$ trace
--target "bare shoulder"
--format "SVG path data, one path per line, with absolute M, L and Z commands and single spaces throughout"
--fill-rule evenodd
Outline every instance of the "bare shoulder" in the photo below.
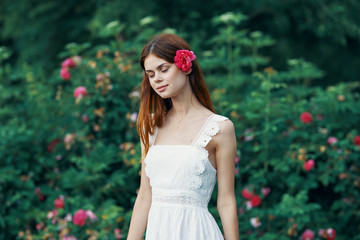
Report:
M 233 134 L 235 132 L 235 128 L 233 123 L 230 119 L 226 119 L 226 120 L 220 122 L 219 125 L 220 129 L 219 134 Z
M 232 144 L 236 144 L 235 129 L 233 122 L 229 119 L 222 120 L 224 121 L 219 122 L 219 126 L 220 130 L 219 131 L 214 138 L 215 141 L 217 146 Z

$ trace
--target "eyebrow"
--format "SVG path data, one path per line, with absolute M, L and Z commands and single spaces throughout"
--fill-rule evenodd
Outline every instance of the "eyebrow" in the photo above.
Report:
M 163 66 L 164 65 L 168 63 L 164 63 L 160 64 L 160 65 L 155 68 L 157 69 L 161 69 Z M 153 70 L 145 70 L 145 72 L 153 72 Z

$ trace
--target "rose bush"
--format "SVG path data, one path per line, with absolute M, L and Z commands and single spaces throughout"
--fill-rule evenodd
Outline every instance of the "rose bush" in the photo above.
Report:
M 6 89 L 0 97 L 4 107 L 0 114 L 0 160 L 2 164 L 0 170 L 0 239 L 126 239 L 132 209 L 139 185 L 140 160 L 140 148 L 135 126 L 139 96 L 138 85 L 143 77 L 138 65 L 139 50 L 155 31 L 150 28 L 131 39 L 115 32 L 110 38 L 100 39 L 91 44 L 69 44 L 59 56 L 63 59 L 71 58 L 75 65 L 68 60 L 66 64 L 59 62 L 50 77 L 42 79 L 40 74 L 30 69 L 23 73 L 1 70 L 8 81 L 1 82 L 1 89 Z M 263 47 L 272 45 L 274 41 L 259 32 L 238 31 L 239 27 L 227 23 L 216 25 L 220 32 L 208 44 L 213 47 L 207 52 L 197 51 L 217 112 L 231 118 L 235 126 L 238 145 L 237 156 L 234 160 L 236 175 L 235 183 L 238 208 L 240 236 L 243 240 L 264 239 L 300 239 L 307 228 L 314 233 L 314 239 L 350 239 L 357 234 L 358 203 L 360 186 L 358 162 L 360 155 L 358 83 L 341 83 L 333 86 L 319 87 L 313 79 L 326 78 L 316 66 L 301 59 L 290 59 L 286 68 L 274 70 L 267 57 L 261 56 Z M 208 206 L 221 227 L 221 223 L 213 198 Z M 81 101 L 74 102 L 74 89 L 80 86 L 87 88 L 75 96 L 86 95 Z M 71 77 L 66 82 L 59 74 L 59 68 L 66 68 Z M 81 218 L 75 213 L 81 208 Z M 303 168 L 308 161 L 309 171 Z M 327 140 L 331 137 L 336 138 L 336 142 Z M 105 29 L 110 35 L 113 29 Z M 233 17 L 230 13 L 226 19 Z

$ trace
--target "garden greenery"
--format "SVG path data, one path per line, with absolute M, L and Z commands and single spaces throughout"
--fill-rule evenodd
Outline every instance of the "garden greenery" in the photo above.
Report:
M 127 38 L 124 25 L 117 21 L 108 22 L 98 33 L 97 41 L 67 44 L 59 56 L 60 60 L 50 76 L 45 78 L 26 63 L 21 69 L 13 67 L 8 61 L 12 54 L 11 49 L 0 47 L 0 124 L 0 239 L 126 239 L 133 206 L 139 185 L 140 161 L 140 146 L 135 126 L 139 101 L 139 85 L 143 75 L 137 61 L 141 48 L 152 35 L 161 31 L 156 26 L 156 18 L 148 17 L 140 22 L 135 36 Z M 263 239 L 267 240 L 276 239 L 281 240 L 298 239 L 313 234 L 319 239 L 359 239 L 359 192 L 360 182 L 358 161 L 360 156 L 360 119 L 359 82 L 340 83 L 323 88 L 315 85 L 316 81 L 326 80 L 325 72 L 300 56 L 296 59 L 288 59 L 285 69 L 274 69 L 270 56 L 264 56 L 263 52 L 276 44 L 276 40 L 259 31 L 240 28 L 243 21 L 247 21 L 247 16 L 239 13 L 227 13 L 213 18 L 212 24 L 216 32 L 213 37 L 207 40 L 210 48 L 202 51 L 195 49 L 197 58 L 203 69 L 216 111 L 220 114 L 227 116 L 234 122 L 238 144 L 235 175 L 240 235 L 242 240 Z M 208 206 L 221 227 L 214 198 Z M 173 28 L 163 32 L 177 32 Z

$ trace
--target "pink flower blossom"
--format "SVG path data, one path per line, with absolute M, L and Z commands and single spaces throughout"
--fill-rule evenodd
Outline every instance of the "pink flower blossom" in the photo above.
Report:
M 307 112 L 303 112 L 300 116 L 300 120 L 305 124 L 312 122 L 313 118 L 311 114 L 312 113 Z
M 328 144 L 332 145 L 338 142 L 338 141 L 336 137 L 329 137 L 327 140 Z
M 315 163 L 313 159 L 310 159 L 304 163 L 304 166 L 303 166 L 306 171 L 310 171 L 315 165 Z
M 85 114 L 82 115 L 82 120 L 84 123 L 88 122 L 88 118 L 89 119 L 87 115 Z
M 314 235 L 313 231 L 309 230 L 311 229 L 306 229 L 306 230 L 301 236 L 301 240 L 312 240 L 314 239 Z
M 249 128 L 247 129 L 245 129 L 244 134 L 244 141 L 251 141 L 255 138 L 254 137 L 253 129 Z
M 96 80 L 99 81 L 103 79 L 104 78 L 104 74 L 102 73 L 98 73 L 96 76 Z
M 69 212 L 68 215 L 67 213 L 64 219 L 69 222 L 73 221 L 72 220 L 72 216 Z
M 58 211 L 56 210 L 51 210 L 53 211 L 49 211 L 47 215 L 47 217 L 48 219 L 52 219 L 56 217 L 58 213 Z
M 253 196 L 252 195 L 247 188 L 246 188 L 242 190 L 242 195 L 245 199 L 249 199 Z
M 196 57 L 193 52 L 194 51 L 182 50 L 178 50 L 176 51 L 176 55 L 174 58 L 174 62 L 177 67 L 181 70 L 185 72 L 187 72 L 191 70 L 192 65 L 192 61 L 196 59 Z
M 74 62 L 77 67 L 81 62 L 82 58 L 79 56 L 73 56 L 72 59 Z
M 267 196 L 270 192 L 272 190 L 268 187 L 264 188 L 262 188 L 261 191 L 263 195 L 263 196 Z
M 256 228 L 262 225 L 261 224 L 259 217 L 254 217 L 250 219 L 250 222 L 253 227 Z
M 65 197 L 61 196 L 60 197 L 54 200 L 54 207 L 57 208 L 64 208 L 64 198 Z
M 75 98 L 81 98 L 87 95 L 88 94 L 86 88 L 84 86 L 80 86 L 78 87 L 74 90 L 74 94 L 73 94 Z
M 36 229 L 39 230 L 43 228 L 44 227 L 44 223 L 39 223 L 37 224 L 36 225 Z
M 62 158 L 62 156 L 61 155 L 57 155 L 56 158 L 56 160 L 60 161 Z
M 327 240 L 335 240 L 336 238 L 336 231 L 334 229 L 330 228 L 326 230 L 327 238 Z
M 114 229 L 114 234 L 116 239 L 122 239 L 123 237 L 122 233 L 121 235 L 121 230 L 119 228 L 115 228 L 117 229 Z
M 236 167 L 234 170 L 234 174 L 237 175 L 238 175 L 239 171 L 239 168 Z
M 68 69 L 69 68 L 61 68 L 60 73 L 61 78 L 64 80 L 69 80 L 71 77 L 71 75 Z
M 82 209 L 79 210 L 75 213 L 73 218 L 73 222 L 75 225 L 82 226 L 85 224 L 87 217 L 87 216 L 86 212 Z
M 240 161 L 240 159 L 237 155 L 235 158 L 235 162 L 237 165 Z
M 90 210 L 87 210 L 86 212 L 87 216 L 89 219 L 94 221 L 97 220 L 97 216 Z
M 130 93 L 129 96 L 130 97 L 134 98 L 138 98 L 140 95 L 139 91 L 134 91 Z
M 66 145 L 70 145 L 74 143 L 75 137 L 75 133 L 67 133 L 64 137 L 64 144 Z
M 260 205 L 261 204 L 261 200 L 259 196 L 257 195 L 253 195 L 250 200 L 251 205 L 252 207 L 256 207 Z
M 74 61 L 72 60 L 74 59 L 68 58 L 66 59 L 62 62 L 62 68 L 75 67 L 76 67 L 76 65 Z
M 137 116 L 139 115 L 135 112 L 131 114 L 130 119 L 131 121 L 135 123 L 137 120 Z

